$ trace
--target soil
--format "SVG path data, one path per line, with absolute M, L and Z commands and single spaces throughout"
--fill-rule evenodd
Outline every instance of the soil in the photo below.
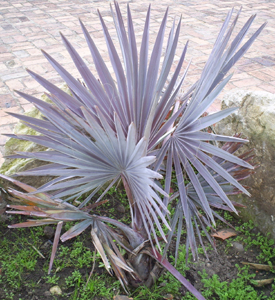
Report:
M 209 259 L 200 253 L 198 262 L 189 264 L 190 270 L 186 272 L 186 277 L 199 291 L 203 286 L 198 271 L 202 271 L 205 269 L 210 276 L 217 274 L 221 281 L 230 281 L 237 277 L 238 269 L 234 266 L 237 264 L 242 266 L 242 262 L 248 262 L 259 263 L 256 258 L 259 254 L 259 249 L 256 247 L 251 247 L 247 252 L 242 248 L 246 246 L 234 241 L 234 237 L 231 239 L 233 246 L 228 249 L 226 241 L 219 240 L 215 240 L 217 251 L 212 249 L 207 251 Z M 63 296 L 52 296 L 49 291 L 52 285 L 45 282 L 43 278 L 46 274 L 43 268 L 45 264 L 45 259 L 38 258 L 37 266 L 33 272 L 26 273 L 22 275 L 24 281 L 31 280 L 37 282 L 40 280 L 39 287 L 27 290 L 23 288 L 15 294 L 13 300 L 36 300 L 69 299 L 74 289 L 73 288 L 63 291 Z M 41 239 L 41 246 L 39 250 L 49 261 L 53 239 L 50 229 L 45 231 L 45 235 Z M 11 229 L 6 228 L 12 223 L 16 223 L 16 217 L 8 218 L 4 215 L 4 223 L 2 220 L 0 238 L 6 237 L 11 239 L 14 237 L 9 233 Z M 112 201 L 115 209 L 113 217 L 120 219 L 124 217 L 125 212 L 117 205 L 116 201 Z M 74 268 L 63 268 L 58 274 L 63 282 L 71 273 Z M 85 245 L 93 251 L 94 249 L 88 229 L 84 233 Z M 258 289 L 269 296 L 271 289 L 271 284 Z M 263 279 L 271 275 L 265 272 L 258 272 L 256 279 Z M 96 265 L 95 267 L 94 274 L 101 274 L 106 271 Z M 183 286 L 180 290 L 182 297 L 176 297 L 173 299 L 182 299 L 186 293 L 186 290 Z M 0 299 L 4 299 L 3 286 L 0 280 Z M 89 274 L 91 270 L 86 268 L 79 269 L 82 274 Z M 69 247 L 75 241 L 69 240 L 63 244 Z M 231 224 L 234 226 L 239 226 L 239 222 L 236 218 Z M 258 229 L 254 227 L 253 232 L 258 234 Z M 95 297 L 93 300 L 104 299 Z M 106 213 L 102 210 L 101 215 Z M 28 231 L 29 229 L 23 229 Z
M 198 271 L 202 272 L 204 269 L 208 275 L 212 277 L 216 273 L 219 277 L 221 282 L 224 281 L 228 281 L 229 282 L 236 278 L 239 272 L 236 266 L 237 263 L 241 267 L 243 266 L 242 262 L 255 263 L 260 263 L 256 257 L 261 253 L 257 247 L 248 248 L 250 249 L 247 251 L 238 251 L 237 247 L 240 245 L 245 247 L 246 245 L 238 242 L 232 243 L 232 247 L 228 249 L 225 241 L 216 241 L 216 245 L 217 253 L 213 250 L 207 251 L 208 256 L 209 260 L 204 257 L 206 256 L 200 255 L 198 261 L 189 265 L 191 270 L 186 273 L 191 277 L 187 279 L 199 290 L 204 286 L 201 282 L 201 278 L 198 274 Z M 256 277 L 253 279 L 258 280 L 273 277 L 270 273 L 263 271 L 261 272 L 256 272 Z M 268 296 L 269 296 L 271 289 L 270 285 L 258 289 L 259 291 L 263 291 Z M 254 228 L 255 233 L 259 232 L 257 228 Z M 251 270 L 251 273 L 255 273 L 255 270 Z

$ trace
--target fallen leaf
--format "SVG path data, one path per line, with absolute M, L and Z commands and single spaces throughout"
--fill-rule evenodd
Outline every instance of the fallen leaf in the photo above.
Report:
M 273 266 L 262 264 L 250 263 L 246 262 L 242 262 L 242 264 L 251 266 L 253 268 L 259 270 L 269 271 L 273 269 L 275 269 L 275 267 Z
M 164 296 L 164 299 L 169 300 L 173 300 L 174 298 L 174 296 L 172 294 L 168 294 Z
M 253 279 L 252 284 L 257 287 L 261 287 L 265 285 L 271 284 L 274 280 L 275 278 L 270 278 L 268 279 L 258 280 L 254 280 Z
M 237 234 L 234 230 L 230 229 L 222 229 L 224 230 L 220 230 L 213 234 L 211 236 L 218 239 L 224 240 L 230 238 L 228 237 L 236 236 Z
M 117 295 L 112 298 L 115 300 L 133 300 L 133 298 L 129 298 L 128 296 L 122 295 Z

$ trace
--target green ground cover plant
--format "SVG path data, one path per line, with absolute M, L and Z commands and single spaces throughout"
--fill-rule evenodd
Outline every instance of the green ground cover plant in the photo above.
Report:
M 189 68 L 182 72 L 188 41 L 183 50 L 172 76 L 168 79 L 173 63 L 180 34 L 181 20 L 174 22 L 164 46 L 168 9 L 163 17 L 152 51 L 149 51 L 150 6 L 147 13 L 140 49 L 138 49 L 130 8 L 127 6 L 127 22 L 124 22 L 118 3 L 115 2 L 111 10 L 120 47 L 121 58 L 100 13 L 99 16 L 115 78 L 110 73 L 85 25 L 80 21 L 80 25 L 90 50 L 98 75 L 92 73 L 69 41 L 61 34 L 62 40 L 83 79 L 77 80 L 46 52 L 42 51 L 48 61 L 64 80 L 72 93 L 66 93 L 31 70 L 27 70 L 48 92 L 52 105 L 23 92 L 16 92 L 35 106 L 45 116 L 42 120 L 12 113 L 16 117 L 38 132 L 40 135 L 7 135 L 12 138 L 34 142 L 49 149 L 41 152 L 18 152 L 8 158 L 38 159 L 48 164 L 16 174 L 22 176 L 54 176 L 53 180 L 37 188 L 3 175 L 1 177 L 20 187 L 20 191 L 12 188 L 8 189 L 9 198 L 15 203 L 8 205 L 9 213 L 33 216 L 31 220 L 8 226 L 14 228 L 56 224 L 56 229 L 49 266 L 49 275 L 54 265 L 54 260 L 57 256 L 59 239 L 64 242 L 77 236 L 89 228 L 92 242 L 108 272 L 116 275 L 126 292 L 128 286 L 153 286 L 163 266 L 172 274 L 198 299 L 205 299 L 167 259 L 168 249 L 176 235 L 175 265 L 180 254 L 182 230 L 185 225 L 185 250 L 187 257 L 190 249 L 194 259 L 198 257 L 199 251 L 205 251 L 201 233 L 213 244 L 206 227 L 214 229 L 216 225 L 215 218 L 225 221 L 214 209 L 220 208 L 234 213 L 238 204 L 229 200 L 228 195 L 241 192 L 250 195 L 239 181 L 249 176 L 253 166 L 249 163 L 253 157 L 250 152 L 238 156 L 234 154 L 246 140 L 237 135 L 233 137 L 222 136 L 210 133 L 205 129 L 232 113 L 236 108 L 224 110 L 211 115 L 204 114 L 233 75 L 226 74 L 249 48 L 265 26 L 265 23 L 244 42 L 245 37 L 255 17 L 251 16 L 236 35 L 232 35 L 241 11 L 233 18 L 233 8 L 227 15 L 199 80 L 182 94 L 179 93 Z M 109 209 L 104 198 L 109 190 L 121 182 L 124 190 L 120 197 L 127 195 L 130 217 L 122 222 L 109 216 L 113 213 L 111 208 L 110 214 L 96 214 L 102 209 Z M 83 254 L 83 243 L 70 250 L 70 259 L 63 264 L 71 264 L 75 267 L 85 267 L 91 260 Z M 79 290 L 84 283 L 76 269 L 67 280 L 67 285 L 76 284 Z M 64 234 L 62 230 L 67 222 L 76 222 Z M 221 148 L 217 147 L 215 142 L 225 142 Z M 178 189 L 169 196 L 173 185 Z M 168 208 L 174 203 L 172 215 Z M 164 178 L 164 187 L 159 183 Z
M 1 270 L 0 283 L 0 299 L 18 299 L 18 295 L 24 291 L 31 291 L 35 295 L 43 284 L 43 293 L 56 285 L 62 287 L 63 294 L 55 299 L 92 299 L 96 297 L 103 297 L 103 299 L 112 299 L 115 295 L 124 293 L 119 283 L 106 272 L 97 273 L 105 267 L 101 262 L 100 256 L 96 256 L 95 265 L 96 270 L 88 280 L 93 263 L 93 253 L 90 248 L 83 245 L 87 235 L 76 237 L 72 245 L 60 245 L 57 252 L 56 258 L 51 275 L 47 275 L 47 267 L 48 263 L 47 254 L 44 260 L 32 246 L 41 251 L 41 247 L 45 241 L 44 234 L 40 227 L 27 229 L 23 228 L 0 237 L 0 266 Z M 255 270 L 243 265 L 236 265 L 239 274 L 230 281 L 221 281 L 217 275 L 210 276 L 203 270 L 200 275 L 203 286 L 201 293 L 207 299 L 216 299 L 227 300 L 232 299 L 275 300 L 275 284 L 273 284 L 269 296 L 252 284 L 256 275 Z M 172 274 L 164 272 L 156 283 L 150 288 L 143 286 L 130 290 L 130 296 L 135 300 L 143 300 L 147 299 L 162 300 L 167 295 L 173 295 L 175 299 L 196 299 L 191 293 L 186 293 L 183 298 L 180 291 L 181 284 Z M 268 251 L 274 251 L 273 240 L 265 237 L 258 232 L 255 233 L 255 225 L 250 223 L 244 223 L 238 222 L 238 237 L 232 237 L 225 247 L 230 248 L 232 241 L 239 241 L 243 243 L 250 237 L 251 241 L 264 240 L 264 243 L 249 243 L 249 249 L 257 250 L 259 256 L 254 258 L 256 262 L 262 262 L 257 259 Z M 189 252 L 187 265 L 185 256 L 186 250 L 185 245 L 180 245 L 177 268 L 184 277 L 193 263 L 191 252 Z M 0 223 L 2 233 L 7 232 L 5 225 Z M 175 257 L 171 254 L 169 258 L 172 263 L 176 262 Z M 87 259 L 89 263 L 85 266 L 81 262 Z M 274 264 L 274 258 L 267 257 L 268 260 Z M 203 249 L 199 246 L 199 252 L 203 253 Z M 116 197 L 115 190 L 111 196 Z M 43 272 L 37 273 L 38 268 Z M 74 256 L 78 252 L 78 259 Z M 28 299 L 22 296 L 22 300 Z M 210 246 L 207 251 L 211 251 Z
M 255 228 L 254 223 L 250 221 L 246 223 L 239 227 L 236 227 L 236 230 L 240 231 L 245 236 L 243 237 L 238 237 L 238 239 L 242 240 L 246 246 L 245 249 L 247 250 L 253 246 L 254 245 L 260 248 L 261 250 L 260 254 L 257 256 L 257 260 L 261 263 L 265 263 L 272 264 L 272 260 L 273 262 L 275 258 L 274 240 L 269 238 L 270 234 L 268 232 L 266 236 L 264 236 L 259 233 L 253 233 L 253 229 Z

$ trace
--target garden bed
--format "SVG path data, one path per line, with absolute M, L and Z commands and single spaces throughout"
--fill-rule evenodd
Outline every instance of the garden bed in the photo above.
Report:
M 113 299 L 114 296 L 126 294 L 115 277 L 111 277 L 104 268 L 99 256 L 95 254 L 95 264 L 94 261 L 94 249 L 90 236 L 89 230 L 76 238 L 59 245 L 51 276 L 47 275 L 53 237 L 51 227 L 40 227 L 16 229 L 8 229 L 7 225 L 23 221 L 24 217 L 16 216 L 8 217 L 4 215 L 0 224 L 1 228 L 0 249 L 0 299 L 27 300 L 54 299 L 94 299 Z M 236 228 L 237 236 L 229 238 L 224 241 L 216 239 L 217 254 L 205 241 L 209 260 L 203 255 L 203 249 L 199 246 L 199 258 L 198 262 L 193 262 L 190 254 L 187 267 L 185 261 L 185 240 L 181 243 L 177 265 L 177 269 L 208 299 L 275 299 L 275 283 L 256 288 L 254 280 L 256 280 L 275 277 L 274 272 L 258 271 L 242 264 L 242 262 L 271 264 L 275 265 L 275 253 L 274 242 L 260 234 L 257 228 L 251 223 L 242 224 L 240 220 L 234 218 L 226 212 L 224 217 Z M 176 279 L 169 273 L 164 271 L 155 286 L 150 290 L 144 287 L 140 287 L 136 290 L 130 289 L 130 297 L 136 300 L 155 299 L 194 299 Z M 114 194 L 114 188 L 106 197 L 110 200 L 100 210 L 100 215 L 108 214 L 127 223 L 129 216 L 125 213 L 126 195 L 119 193 Z M 50 291 L 53 286 L 61 287 L 62 295 L 53 295 Z M 169 254 L 169 260 L 173 262 L 173 242 Z M 94 269 L 87 286 L 85 285 L 94 263 Z M 218 222 L 217 230 L 224 228 L 225 224 Z M 69 228 L 70 223 L 64 227 Z

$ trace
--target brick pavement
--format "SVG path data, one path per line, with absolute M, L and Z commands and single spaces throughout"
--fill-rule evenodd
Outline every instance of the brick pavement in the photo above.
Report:
M 109 7 L 110 1 L 88 0 L 1 0 L 0 9 L 0 133 L 11 133 L 17 120 L 5 112 L 21 112 L 27 111 L 33 106 L 13 92 L 13 88 L 38 97 L 45 91 L 25 71 L 26 67 L 41 75 L 57 85 L 61 85 L 62 81 L 40 52 L 40 48 L 47 51 L 75 76 L 79 76 L 59 37 L 59 30 L 72 42 L 86 62 L 92 67 L 92 61 L 77 19 L 80 17 L 93 37 L 105 60 L 108 60 L 107 50 L 97 14 L 98 8 L 101 12 L 112 33 L 114 33 Z M 152 45 L 165 10 L 169 4 L 170 9 L 168 23 L 171 27 L 174 16 L 182 15 L 183 21 L 178 49 L 181 50 L 188 39 L 190 42 L 186 60 L 193 58 L 189 73 L 185 82 L 185 88 L 195 82 L 201 72 L 212 47 L 223 20 L 230 8 L 244 6 L 237 28 L 241 27 L 251 14 L 257 13 L 257 17 L 251 28 L 256 29 L 264 22 L 268 22 L 267 26 L 249 51 L 234 69 L 234 75 L 230 83 L 225 87 L 225 92 L 235 88 L 267 91 L 275 94 L 275 2 L 268 0 L 245 0 L 233 1 L 221 0 L 159 1 L 129 0 L 137 36 L 138 43 L 140 40 L 148 4 L 152 4 L 151 16 L 150 39 Z M 0 164 L 3 160 L 2 154 L 6 137 L 0 136 Z M 126 5 L 128 1 L 120 1 L 123 16 L 126 16 Z M 217 110 L 221 104 L 219 99 L 212 108 L 212 112 Z M 180 58 L 178 52 L 176 59 Z

